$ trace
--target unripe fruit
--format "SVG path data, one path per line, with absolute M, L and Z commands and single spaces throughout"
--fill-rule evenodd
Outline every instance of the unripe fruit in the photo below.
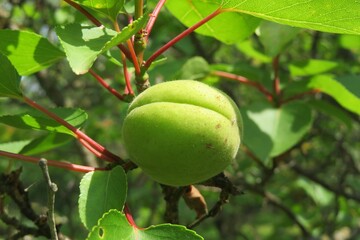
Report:
M 132 161 L 136 164 L 148 175 L 160 183 L 172 186 L 183 186 L 198 183 L 208 179 L 224 170 L 236 156 L 240 143 L 240 135 L 242 131 L 242 122 L 240 114 L 234 102 L 224 93 L 203 83 L 190 80 L 178 80 L 158 84 L 144 91 L 130 104 L 123 126 L 123 137 L 126 149 Z

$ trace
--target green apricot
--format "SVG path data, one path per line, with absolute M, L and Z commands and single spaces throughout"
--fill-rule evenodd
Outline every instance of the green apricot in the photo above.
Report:
M 158 84 L 151 87 L 136 97 L 130 105 L 124 122 L 122 131 L 125 147 L 132 161 L 136 164 L 148 175 L 159 183 L 172 186 L 183 186 L 197 183 L 207 180 L 224 170 L 236 156 L 240 145 L 242 129 L 242 121 L 240 113 L 235 104 L 227 95 L 220 91 L 203 83 L 191 80 L 178 80 Z

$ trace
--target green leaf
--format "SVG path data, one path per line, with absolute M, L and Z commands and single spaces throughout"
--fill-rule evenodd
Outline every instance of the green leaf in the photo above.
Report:
M 30 32 L 15 30 L 4 29 L 0 31 L 0 52 L 7 56 L 17 70 L 19 74 L 23 76 L 32 74 L 48 67 L 60 60 L 65 56 L 63 52 L 53 45 L 45 38 L 37 34 Z
M 261 62 L 268 63 L 272 61 L 272 59 L 268 56 L 254 48 L 252 45 L 252 41 L 248 40 L 246 40 L 236 44 L 237 49 L 238 49 L 246 55 L 251 58 L 257 60 Z
M 297 186 L 303 188 L 306 193 L 310 196 L 317 205 L 322 206 L 326 206 L 332 203 L 333 201 L 333 197 L 334 197 L 333 193 L 329 191 L 320 185 L 317 184 L 313 182 L 308 181 L 304 179 L 299 179 L 295 182 Z
M 109 18 L 113 21 L 115 21 L 119 12 L 122 8 L 124 4 L 125 0 L 74 0 L 74 1 L 83 6 L 87 7 L 107 16 Z
M 21 154 L 28 155 L 34 155 L 48 151 L 59 147 L 64 145 L 69 142 L 73 139 L 72 137 L 66 134 L 61 134 L 54 132 L 50 132 L 50 133 L 44 136 L 42 136 L 33 140 L 23 147 L 19 153 Z
M 99 221 L 97 226 L 95 226 L 89 234 L 87 240 L 99 240 L 101 239 L 112 240 L 168 240 L 176 239 L 177 240 L 203 240 L 203 238 L 197 234 L 192 230 L 186 229 L 186 227 L 180 225 L 164 224 L 159 225 L 150 227 L 145 229 L 140 229 L 130 225 L 127 220 L 125 216 L 120 212 L 116 210 L 111 210 L 103 216 Z
M 0 150 L 12 153 L 20 153 L 20 152 L 24 147 L 30 143 L 31 143 L 31 140 L 24 140 L 20 141 L 17 141 L 5 143 L 0 144 Z
M 336 77 L 332 75 L 318 75 L 308 79 L 299 81 L 292 83 L 285 87 L 283 92 L 286 97 L 298 94 L 314 89 L 316 89 L 331 96 L 342 106 L 346 109 L 356 114 L 360 114 L 360 80 L 359 82 L 360 76 L 352 75 L 348 76 Z
M 0 150 L 13 153 L 17 153 L 25 155 L 33 155 L 45 152 L 63 145 L 67 143 L 72 139 L 69 135 L 53 133 L 48 133 L 50 134 L 31 140 L 25 140 L 6 143 L 0 144 Z
M 103 215 L 105 213 L 112 209 L 122 210 L 126 199 L 127 191 L 127 184 L 126 175 L 122 167 L 116 167 L 109 171 L 96 171 L 87 173 L 82 179 L 80 185 L 79 210 L 81 220 L 85 226 L 89 229 L 96 225 L 98 221 Z
M 338 67 L 338 63 L 331 61 L 312 59 L 310 59 L 305 61 L 293 63 L 289 65 L 289 69 L 292 76 L 309 76 L 318 74 L 330 71 Z
M 64 133 L 72 135 L 74 134 L 71 131 L 54 120 L 40 112 L 34 110 L 28 112 L 15 115 L 8 115 L 0 116 L 0 123 L 6 124 L 15 128 L 28 129 L 44 130 L 52 132 Z M 87 119 L 87 113 L 80 109 L 56 108 L 49 110 L 54 113 L 75 127 L 78 128 L 82 127 Z
M 299 28 L 296 28 L 267 21 L 263 21 L 260 25 L 259 30 L 259 37 L 260 41 L 264 47 L 267 55 L 271 57 L 274 57 L 284 50 L 285 47 L 293 40 L 300 30 Z
M 201 57 L 193 57 L 188 60 L 182 67 L 179 73 L 176 77 L 178 79 L 194 79 L 192 80 L 200 79 L 205 77 L 209 74 L 210 70 L 210 67 L 206 60 Z
M 56 32 L 64 49 L 71 68 L 77 74 L 84 74 L 89 70 L 98 56 L 113 47 L 127 40 L 144 26 L 148 18 L 147 16 L 134 22 L 126 27 L 119 33 L 103 27 L 97 27 L 83 26 L 76 23 L 64 26 L 60 26 L 56 28 Z
M 349 114 L 348 114 L 338 107 L 323 100 L 312 100 L 308 101 L 309 105 L 316 110 L 328 115 L 338 121 L 346 125 L 347 128 L 351 129 L 353 121 Z
M 270 0 L 263 0 L 260 2 L 257 0 L 230 0 L 224 1 L 214 0 L 206 1 L 206 2 L 217 3 L 218 7 L 223 3 L 222 10 L 230 11 L 248 14 L 253 16 L 282 24 L 298 27 L 322 31 L 345 34 L 360 34 L 360 20 L 359 16 L 360 8 L 360 4 L 355 1 L 338 1 L 318 0 L 314 1 L 308 0 L 280 0 L 276 1 Z M 203 0 L 192 0 L 194 5 L 199 2 L 203 2 Z M 227 22 L 229 25 L 231 22 Z
M 22 93 L 20 87 L 20 79 L 21 79 L 18 73 L 7 57 L 0 53 L 0 97 L 22 98 Z
M 360 51 L 360 36 L 356 35 L 342 35 L 340 36 L 339 37 L 339 42 L 340 46 L 356 53 L 359 53 Z
M 261 21 L 248 15 L 230 11 L 222 13 L 196 30 L 197 33 L 213 37 L 227 44 L 233 44 L 246 38 L 252 34 L 260 22 Z M 219 1 L 203 1 L 199 0 L 191 1 L 168 0 L 165 5 L 175 17 L 188 27 L 193 25 L 206 17 L 220 7 Z
M 265 162 L 270 157 L 274 157 L 283 153 L 299 142 L 310 129 L 312 125 L 312 120 L 313 120 L 310 108 L 304 102 L 292 102 L 281 106 L 281 108 L 273 108 L 272 106 L 262 103 L 257 103 L 242 109 L 242 113 L 245 131 L 244 132 L 244 144 L 258 157 Z

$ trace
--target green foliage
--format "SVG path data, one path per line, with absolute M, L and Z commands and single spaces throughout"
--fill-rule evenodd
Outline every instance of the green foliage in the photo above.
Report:
M 0 29 L 0 52 L 7 56 L 18 72 L 22 76 L 26 75 L 30 75 L 48 67 L 55 63 L 64 58 L 64 53 L 56 47 L 50 43 L 47 39 L 35 33 L 26 31 L 4 29 Z
M 1 219 L 15 219 L 19 225 L 0 222 L 0 231 L 3 238 L 28 237 L 27 229 L 39 236 L 43 234 L 32 221 L 26 218 L 21 206 L 34 209 L 35 215 L 43 214 L 46 206 L 43 187 L 39 181 L 41 173 L 37 166 L 15 161 L 8 161 L 6 157 L 35 162 L 42 156 L 50 163 L 69 164 L 69 170 L 88 172 L 87 165 L 102 168 L 82 176 L 63 169 L 50 168 L 51 177 L 59 187 L 55 202 L 56 222 L 62 225 L 58 231 L 72 239 L 150 239 L 336 239 L 340 236 L 344 239 L 359 239 L 360 131 L 360 56 L 360 6 L 356 1 L 258 0 L 168 0 L 156 19 L 152 12 L 160 1 L 75 0 L 73 4 L 78 3 L 101 24 L 100 28 L 65 1 L 20 1 L 16 4 L 0 0 L 0 105 L 0 173 Z M 131 163 L 121 131 L 129 103 L 116 100 L 86 73 L 92 68 L 102 77 L 101 84 L 111 92 L 119 92 L 120 98 L 131 99 L 128 93 L 131 86 L 137 96 L 145 87 L 148 81 L 153 84 L 179 79 L 191 79 L 203 82 L 220 89 L 230 96 L 240 108 L 244 119 L 244 142 L 236 159 L 225 171 L 227 178 L 216 178 L 192 187 L 198 190 L 198 194 L 191 195 L 187 187 L 168 188 L 151 180 Z M 160 114 L 199 120 L 198 112 L 188 116 L 173 109 L 159 108 L 159 114 L 150 114 L 152 136 L 135 148 L 140 151 L 146 148 L 154 135 L 166 136 L 167 132 L 156 132 L 156 121 Z M 69 129 L 40 111 L 40 105 L 30 112 L 22 103 L 30 103 L 33 98 L 64 120 L 89 135 Z M 13 179 L 9 171 L 22 166 L 21 181 L 9 185 Z M 25 203 L 13 198 L 22 185 L 28 197 Z M 205 23 L 193 32 L 173 38 L 198 22 Z M 145 16 L 131 23 L 134 13 L 143 11 Z M 155 53 L 162 56 L 150 63 L 146 61 Z M 149 21 L 156 20 L 154 28 L 149 30 Z M 183 96 L 190 101 L 191 88 Z M 210 214 L 197 217 L 206 210 L 206 202 Z M 165 43 L 170 43 L 171 48 L 163 52 Z M 246 192 L 241 196 L 234 196 L 237 190 Z M 118 22 L 122 31 L 118 33 L 115 26 Z M 184 227 L 194 227 L 197 233 Z M 122 54 L 128 59 L 122 62 Z M 209 15 L 214 17 L 204 22 Z M 180 223 L 174 225 L 163 222 Z M 125 205 L 131 206 L 131 212 Z
M 1 54 L 0 55 L 0 70 L 2 74 L 0 84 L 0 97 L 4 97 L 21 98 L 22 96 L 22 92 L 20 88 L 20 77 L 18 73 L 7 57 Z
M 101 0 L 77 0 L 74 2 L 76 2 L 86 7 L 94 10 L 104 15 L 109 18 L 111 19 L 109 20 L 115 21 L 120 11 L 123 7 L 125 0 L 105 0 L 107 1 Z
M 16 128 L 25 129 L 46 130 L 46 131 L 62 133 L 73 135 L 74 133 L 67 128 L 56 121 L 50 118 L 43 113 L 35 110 L 31 110 L 31 111 L 19 114 L 13 115 L 6 115 L 0 116 L 0 123 L 6 124 L 12 126 Z M 82 127 L 85 123 L 87 119 L 87 115 L 86 112 L 80 109 L 60 108 L 49 109 L 51 112 L 57 115 L 62 118 L 70 124 L 77 128 Z
M 148 227 L 150 228 L 141 229 L 135 228 L 129 224 L 125 216 L 120 212 L 115 210 L 111 210 L 107 213 L 105 213 L 103 217 L 99 220 L 98 225 L 95 226 L 90 233 L 87 239 L 90 240 L 104 239 L 111 240 L 124 240 L 129 239 L 156 240 L 176 239 L 189 240 L 199 240 L 204 239 L 193 231 L 187 229 L 183 226 L 178 225 L 164 224 Z
M 244 128 L 245 129 L 244 144 L 258 157 L 269 164 L 269 157 L 275 157 L 285 152 L 301 140 L 311 127 L 312 123 L 312 116 L 310 108 L 304 102 L 293 102 L 283 105 L 279 108 L 274 108 L 266 104 L 253 104 L 243 109 Z
M 60 26 L 56 28 L 56 32 L 64 49 L 71 68 L 77 74 L 84 74 L 91 68 L 94 62 L 98 57 L 101 54 L 113 47 L 125 41 L 142 28 L 147 21 L 149 17 L 144 17 L 139 19 L 126 27 L 119 33 L 113 30 L 102 27 L 97 27 L 83 26 L 79 24 L 72 24 L 64 26 Z
M 89 229 L 96 225 L 96 224 L 103 214 L 112 209 L 122 210 L 124 205 L 127 193 L 127 185 L 126 176 L 123 169 L 121 167 L 117 167 L 109 171 L 104 171 L 90 172 L 84 175 L 81 181 L 80 186 L 79 208 L 79 212 L 82 223 Z

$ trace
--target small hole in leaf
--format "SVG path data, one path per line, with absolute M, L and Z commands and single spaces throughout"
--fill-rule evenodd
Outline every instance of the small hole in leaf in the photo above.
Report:
M 102 229 L 100 226 L 99 231 L 98 233 L 100 238 L 103 238 L 104 234 L 104 232 L 103 227 Z

